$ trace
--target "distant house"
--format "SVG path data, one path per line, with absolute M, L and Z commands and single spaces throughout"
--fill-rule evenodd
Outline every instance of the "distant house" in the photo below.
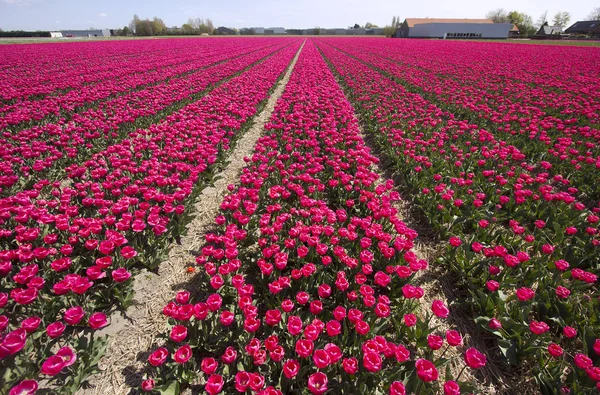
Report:
M 511 38 L 517 38 L 521 37 L 521 34 L 519 29 L 517 25 L 516 24 L 512 24 L 512 26 L 510 30 L 509 31 L 508 37 Z
M 365 35 L 383 35 L 384 33 L 384 32 L 383 28 L 373 28 L 371 29 L 366 29 Z
M 318 34 L 323 35 L 367 35 L 371 36 L 378 35 L 383 35 L 383 28 L 374 28 L 368 29 L 362 28 L 336 29 L 312 28 L 310 29 L 287 29 L 285 34 L 292 35 L 316 35 L 318 30 Z
M 111 34 L 109 29 L 105 29 L 99 30 L 64 30 L 60 31 L 63 37 L 110 37 Z
M 447 19 L 425 18 L 407 18 L 400 27 L 396 30 L 396 37 L 403 38 L 444 38 L 463 39 L 476 38 L 499 39 L 506 39 L 512 26 L 510 23 L 495 23 L 490 19 Z
M 61 38 L 63 37 L 61 32 L 50 32 L 50 37 L 55 38 Z
M 533 37 L 539 39 L 560 38 L 563 31 L 561 26 L 549 26 L 547 22 L 545 24 L 541 26 L 537 33 Z
M 286 29 L 282 27 L 273 27 L 267 28 L 259 27 L 255 27 L 251 29 L 253 29 L 255 34 L 260 35 L 285 35 L 286 33 Z
M 346 34 L 349 35 L 366 35 L 366 29 L 364 28 L 353 28 L 351 29 L 347 29 Z
M 307 35 L 307 29 L 286 29 L 286 34 L 291 35 Z
M 221 26 L 216 29 L 219 35 L 235 35 L 237 34 L 235 30 L 222 26 Z
M 574 35 L 583 35 L 593 37 L 600 37 L 600 21 L 578 21 L 572 25 L 564 31 L 565 34 Z

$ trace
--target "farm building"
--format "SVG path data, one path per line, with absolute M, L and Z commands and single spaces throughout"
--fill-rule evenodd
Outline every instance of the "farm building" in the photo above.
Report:
M 347 29 L 346 35 L 366 35 L 366 29 L 364 28 L 353 28 L 351 29 Z
M 260 27 L 254 27 L 250 29 L 252 29 L 256 35 L 281 35 L 286 34 L 286 32 L 285 28 L 281 27 L 272 27 L 268 28 Z
M 307 35 L 307 29 L 286 29 L 286 34 L 291 35 Z
M 370 36 L 383 35 L 383 28 L 374 28 L 366 29 L 362 28 L 354 29 L 322 29 L 318 29 L 319 34 L 326 35 L 365 35 Z M 311 29 L 287 29 L 286 32 L 289 35 L 313 35 L 317 34 L 317 28 L 313 28 Z
M 396 32 L 396 37 L 403 38 L 477 38 L 500 39 L 506 39 L 512 26 L 510 23 L 495 23 L 490 19 L 447 19 L 425 18 L 407 18 Z
M 600 37 L 600 21 L 578 21 L 572 25 L 563 32 L 571 35 L 582 35 L 596 37 Z
M 95 30 L 64 30 L 60 31 L 63 37 L 111 37 L 110 29 L 97 29 Z
M 365 35 L 383 35 L 383 28 L 372 28 L 370 29 L 366 29 Z
M 235 35 L 238 33 L 234 30 L 223 26 L 221 26 L 216 29 L 219 35 Z
M 517 38 L 521 37 L 520 31 L 517 25 L 515 24 L 514 23 L 509 31 L 508 37 L 511 38 Z
M 335 28 L 331 29 L 324 29 L 322 30 L 322 34 L 327 35 L 346 35 L 349 29 L 338 28 Z
M 279 35 L 286 34 L 285 28 L 281 27 L 270 27 L 272 28 L 265 29 L 264 32 L 265 35 Z
M 549 26 L 547 22 L 545 24 L 541 26 L 537 33 L 534 36 L 534 38 L 542 39 L 551 38 L 555 38 L 559 37 L 562 33 L 562 27 L 558 26 Z

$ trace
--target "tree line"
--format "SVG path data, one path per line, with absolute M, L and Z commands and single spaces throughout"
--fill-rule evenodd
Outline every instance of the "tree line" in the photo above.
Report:
M 526 37 L 534 35 L 543 26 L 549 24 L 547 13 L 547 10 L 538 18 L 537 23 L 534 23 L 532 18 L 530 15 L 515 10 L 507 12 L 503 9 L 496 9 L 488 13 L 486 17 L 497 23 L 511 23 L 517 26 L 521 35 Z M 552 22 L 554 27 L 555 26 L 563 28 L 567 26 L 571 18 L 570 12 L 562 11 L 554 15 Z
M 134 15 L 132 20 L 128 26 L 116 30 L 116 34 L 120 36 L 126 36 L 130 35 L 143 36 L 178 35 L 194 35 L 209 34 L 213 35 L 220 33 L 215 27 L 211 19 L 193 18 L 189 18 L 187 22 L 180 27 L 174 27 L 168 28 L 161 18 L 155 17 L 152 19 L 141 19 L 138 15 Z

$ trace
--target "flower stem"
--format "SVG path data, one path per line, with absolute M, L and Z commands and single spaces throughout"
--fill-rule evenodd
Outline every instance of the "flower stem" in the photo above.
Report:
M 462 375 L 467 366 L 465 365 L 460 372 L 456 380 L 457 382 L 461 379 L 460 378 Z

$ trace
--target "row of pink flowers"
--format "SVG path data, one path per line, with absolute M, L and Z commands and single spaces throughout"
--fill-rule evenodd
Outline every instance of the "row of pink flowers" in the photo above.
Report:
M 158 65 L 169 59 L 177 59 L 179 54 L 187 53 L 192 60 L 198 53 L 212 52 L 212 48 L 223 48 L 229 50 L 241 46 L 252 47 L 258 40 L 217 40 L 212 39 L 190 42 L 184 39 L 175 39 L 170 41 L 155 40 L 107 42 L 75 42 L 63 45 L 32 44 L 4 46 L 0 48 L 0 57 L 2 61 L 0 68 L 3 78 L 0 82 L 0 99 L 9 102 L 27 101 L 35 98 L 30 96 L 44 96 L 75 89 L 113 78 L 119 69 L 121 75 L 146 72 L 154 65 Z M 272 38 L 263 40 L 273 42 Z
M 206 235 L 206 243 L 196 260 L 205 281 L 194 295 L 183 290 L 162 310 L 171 323 L 167 342 L 148 357 L 153 373 L 140 386 L 145 392 L 169 388 L 174 380 L 180 383 L 202 383 L 207 394 L 230 393 L 281 394 L 308 390 L 311 394 L 344 393 L 361 388 L 364 393 L 383 392 L 393 394 L 443 392 L 450 394 L 460 393 L 460 384 L 448 377 L 444 384 L 439 371 L 445 365 L 441 357 L 449 347 L 464 347 L 461 334 L 454 330 L 439 332 L 429 324 L 432 315 L 445 320 L 451 312 L 443 301 L 435 300 L 422 314 L 417 309 L 425 291 L 413 282 L 416 273 L 428 268 L 427 262 L 418 258 L 412 249 L 417 234 L 399 219 L 393 203 L 400 198 L 391 181 L 380 182 L 372 168 L 378 161 L 364 144 L 351 106 L 311 40 L 307 40 L 286 88 L 270 120 L 236 186 L 231 184 L 215 220 L 218 231 Z M 487 357 L 472 347 L 464 351 L 464 364 L 474 370 L 485 365 Z
M 273 45 L 272 41 L 259 41 L 251 45 L 243 40 L 239 41 L 225 41 L 218 47 L 208 40 L 203 47 L 185 46 L 160 53 L 142 54 L 126 59 L 120 64 L 115 66 L 110 74 L 103 79 L 91 83 L 81 79 L 62 76 L 60 78 L 80 83 L 80 85 L 71 84 L 69 91 L 55 93 L 38 100 L 21 100 L 10 105 L 0 106 L 0 131 L 11 126 L 41 120 L 52 114 L 56 116 L 74 111 L 79 107 L 108 99 L 113 96 L 125 94 L 134 89 L 162 82 L 185 73 L 189 73 L 256 50 Z M 79 76 L 86 72 L 86 68 L 79 68 L 72 71 Z
M 89 372 L 91 367 L 79 365 L 97 361 L 102 350 L 97 341 L 88 343 L 81 338 L 107 324 L 107 313 L 117 307 L 126 307 L 133 291 L 131 274 L 141 266 L 156 267 L 171 238 L 181 235 L 186 225 L 183 220 L 186 208 L 212 179 L 212 171 L 254 115 L 299 48 L 300 40 L 281 41 L 286 46 L 243 73 L 215 88 L 210 95 L 190 104 L 147 129 L 133 131 L 124 139 L 95 154 L 71 172 L 69 183 L 43 183 L 0 201 L 0 280 L 2 284 L 0 295 L 0 362 L 3 368 L 22 372 L 18 380 L 35 378 L 41 373 L 51 377 L 50 383 L 61 386 L 73 372 Z M 65 354 L 49 353 L 56 343 Z M 73 358 L 66 358 L 67 350 L 73 350 Z M 12 379 L 5 386 L 17 384 L 13 375 Z
M 507 76 L 503 65 L 514 59 L 537 62 L 536 54 L 542 52 L 546 55 L 545 49 L 527 49 L 527 55 L 520 51 L 502 60 L 497 59 L 505 54 L 499 48 L 489 47 L 477 55 L 482 61 L 472 62 L 461 57 L 456 47 L 451 47 L 447 51 L 454 51 L 450 58 L 437 53 L 433 56 L 416 57 L 405 55 L 413 52 L 390 45 L 362 47 L 352 45 L 349 51 L 406 82 L 411 90 L 416 93 L 423 92 L 444 106 L 451 106 L 450 111 L 484 127 L 488 127 L 503 133 L 503 140 L 518 147 L 526 146 L 540 154 L 561 175 L 579 188 L 582 195 L 595 200 L 600 199 L 597 171 L 600 167 L 600 150 L 598 146 L 600 118 L 600 93 L 588 87 L 600 77 L 592 59 L 597 56 L 593 51 L 570 47 L 553 50 L 562 52 L 560 57 L 571 70 L 559 74 L 555 65 L 551 65 L 555 76 L 541 81 L 520 72 L 523 68 L 512 69 Z M 545 85 L 544 80 L 560 80 L 564 85 L 559 89 Z M 538 72 L 542 67 L 537 65 L 531 67 Z M 420 45 L 421 50 L 427 51 L 429 47 Z M 368 52 L 377 55 L 365 57 Z M 468 62 L 470 67 L 465 67 L 464 62 Z
M 430 221 L 449 242 L 442 259 L 472 296 L 467 300 L 479 314 L 474 319 L 499 338 L 503 354 L 509 364 L 517 365 L 525 361 L 541 362 L 537 368 L 548 380 L 537 384 L 558 390 L 563 383 L 568 387 L 594 387 L 597 381 L 593 365 L 583 369 L 573 355 L 585 355 L 596 358 L 587 344 L 600 337 L 600 327 L 590 317 L 597 316 L 596 286 L 599 208 L 589 209 L 580 199 L 579 186 L 549 163 L 541 160 L 525 146 L 521 149 L 502 140 L 507 135 L 502 131 L 492 132 L 465 120 L 410 91 L 391 77 L 400 67 L 391 64 L 384 75 L 371 66 L 383 67 L 379 56 L 357 48 L 351 41 L 320 40 L 319 46 L 352 93 L 353 101 L 384 153 L 414 192 L 413 199 L 427 214 Z M 556 358 L 548 354 L 549 344 L 571 348 L 574 353 Z M 434 52 L 436 43 L 420 43 Z M 573 373 L 566 381 L 562 374 L 566 368 Z M 429 80 L 410 81 L 423 87 Z
M 76 170 L 93 154 L 122 140 L 126 135 L 127 130 L 135 128 L 135 121 L 143 118 L 155 117 L 172 104 L 187 100 L 193 95 L 201 93 L 226 78 L 230 77 L 290 44 L 289 40 L 267 47 L 260 46 L 253 52 L 229 60 L 223 63 L 199 70 L 192 74 L 170 79 L 160 84 L 148 87 L 144 90 L 131 92 L 100 104 L 81 113 L 73 113 L 70 120 L 62 119 L 57 122 L 35 127 L 4 135 L 0 140 L 0 186 L 10 193 L 16 193 L 15 189 L 9 189 L 14 185 L 40 183 L 47 182 L 46 177 L 56 172 L 57 163 L 64 169 L 67 163 L 73 163 L 72 168 Z M 244 48 L 238 48 L 239 55 L 244 53 Z M 58 176 L 64 175 L 58 171 Z

